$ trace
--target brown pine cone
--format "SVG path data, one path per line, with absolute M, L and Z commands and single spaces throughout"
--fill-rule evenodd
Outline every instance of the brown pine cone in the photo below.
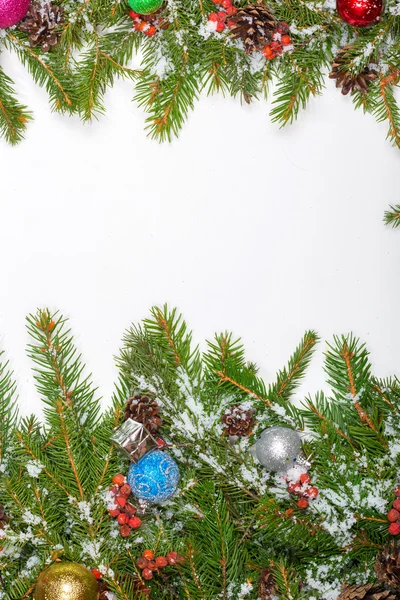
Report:
M 350 50 L 350 46 L 344 46 L 337 54 L 332 65 L 332 70 L 328 77 L 332 79 L 336 79 L 336 88 L 342 88 L 342 94 L 345 95 L 356 90 L 363 94 L 367 93 L 369 84 L 377 78 L 378 74 L 367 66 L 361 73 L 355 75 L 345 67 L 348 60 L 348 51 Z
M 159 406 L 157 402 L 145 395 L 137 394 L 130 398 L 127 403 L 124 412 L 125 420 L 130 418 L 144 425 L 144 426 L 151 434 L 155 434 L 160 426 L 162 425 L 162 420 L 159 414 Z
M 4 529 L 5 524 L 8 523 L 9 519 L 4 510 L 4 506 L 0 504 L 0 529 Z
M 384 590 L 380 584 L 369 584 L 361 585 L 344 586 L 338 600 L 398 600 L 398 595 L 388 590 Z
M 253 3 L 238 9 L 235 15 L 230 15 L 229 20 L 232 24 L 231 29 L 231 37 L 234 39 L 242 39 L 247 53 L 251 53 L 255 50 L 262 50 L 268 43 L 272 41 L 274 33 L 276 32 L 277 22 L 275 18 L 267 5 L 261 1 Z
M 260 573 L 258 587 L 258 595 L 261 600 L 270 600 L 274 597 L 275 591 L 275 587 L 271 570 L 268 568 L 263 568 Z
M 35 47 L 40 46 L 44 52 L 48 52 L 53 47 L 57 45 L 61 36 L 61 30 L 60 26 L 64 20 L 64 11 L 63 7 L 53 4 L 49 1 L 42 2 L 38 1 L 33 1 L 25 17 L 18 26 L 19 30 L 29 35 L 30 46 Z
M 374 567 L 377 578 L 380 582 L 388 585 L 392 589 L 396 589 L 400 590 L 400 547 L 394 540 L 390 545 L 384 547 L 377 557 Z
M 254 411 L 250 409 L 244 409 L 239 405 L 233 405 L 222 415 L 221 420 L 226 434 L 230 436 L 235 436 L 242 437 L 251 433 L 251 429 L 254 425 L 255 421 L 253 417 Z

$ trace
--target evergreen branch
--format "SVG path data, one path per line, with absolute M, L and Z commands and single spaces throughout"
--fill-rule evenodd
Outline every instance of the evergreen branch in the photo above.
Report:
M 390 205 L 390 210 L 385 212 L 384 219 L 385 224 L 392 226 L 394 228 L 396 228 L 400 226 L 400 205 Z
M 247 394 L 251 397 L 255 398 L 264 402 L 267 406 L 271 407 L 272 405 L 269 399 L 258 394 L 249 388 L 243 385 L 239 382 L 230 377 L 220 370 L 215 373 L 219 376 L 221 384 L 226 382 Z
M 32 118 L 30 112 L 28 112 L 27 107 L 19 103 L 15 97 L 15 93 L 12 85 L 12 81 L 5 73 L 0 66 L 0 135 L 4 136 L 7 142 L 15 144 L 23 139 L 27 123 Z
M 359 415 L 360 419 L 362 423 L 367 423 L 370 428 L 377 432 L 376 428 L 371 419 L 367 413 L 360 405 L 359 401 L 356 400 L 357 394 L 352 363 L 352 359 L 354 359 L 355 355 L 354 353 L 350 351 L 348 345 L 344 342 L 342 349 L 342 355 L 345 361 L 348 376 L 349 386 L 350 393 L 353 399 L 353 403 Z
M 0 464 L 4 458 L 12 440 L 13 432 L 17 424 L 18 418 L 16 391 L 16 385 L 8 368 L 8 362 L 4 363 L 0 363 Z M 0 352 L 0 357 L 3 355 Z

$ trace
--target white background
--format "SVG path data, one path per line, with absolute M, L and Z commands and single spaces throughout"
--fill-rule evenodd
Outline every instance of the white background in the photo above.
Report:
M 45 92 L 36 87 L 15 59 L 2 54 L 1 63 L 15 79 L 22 99 L 34 109 L 36 120 L 29 127 L 26 141 L 14 149 L 0 143 L 1 240 L 0 347 L 5 350 L 18 379 L 23 413 L 40 410 L 26 353 L 25 315 L 39 306 L 59 309 L 69 316 L 79 346 L 107 403 L 115 380 L 113 357 L 118 351 L 123 330 L 132 322 L 147 316 L 150 305 L 167 302 L 180 307 L 199 342 L 226 328 L 243 337 L 250 359 L 258 363 L 268 382 L 285 362 L 307 328 L 315 328 L 324 340 L 352 331 L 369 344 L 376 375 L 400 374 L 399 264 L 400 235 L 382 224 L 383 213 L 390 203 L 398 202 L 400 152 L 385 142 L 386 126 L 377 125 L 372 118 L 354 111 L 350 99 L 342 97 L 329 80 L 324 96 L 313 101 L 293 127 L 282 130 L 269 122 L 267 104 L 260 102 L 248 107 L 222 97 L 202 98 L 177 141 L 164 146 L 147 139 L 143 130 L 144 115 L 131 101 L 131 84 L 119 82 L 107 97 L 108 114 L 92 127 L 49 112 Z M 301 392 L 312 392 L 324 385 L 322 362 L 325 341 L 321 343 Z

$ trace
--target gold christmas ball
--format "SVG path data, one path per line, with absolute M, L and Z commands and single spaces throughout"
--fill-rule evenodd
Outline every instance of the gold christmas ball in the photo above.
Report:
M 37 582 L 34 596 L 34 600 L 99 600 L 99 586 L 97 580 L 91 572 L 79 564 L 71 562 L 59 562 L 52 565 L 40 574 Z

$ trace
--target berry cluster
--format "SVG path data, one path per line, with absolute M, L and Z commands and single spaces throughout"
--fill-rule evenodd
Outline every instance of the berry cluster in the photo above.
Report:
M 233 5 L 231 0 L 211 0 L 214 4 L 220 7 L 219 12 L 213 12 L 209 14 L 208 21 L 216 23 L 216 31 L 219 32 L 225 31 L 224 30 L 227 25 L 230 29 L 234 24 L 229 20 L 229 16 L 234 14 L 238 11 Z
M 116 474 L 112 480 L 113 484 L 110 488 L 110 492 L 112 493 L 115 507 L 108 510 L 108 511 L 111 516 L 116 518 L 120 526 L 120 533 L 122 537 L 128 537 L 132 529 L 138 529 L 141 525 L 141 520 L 135 516 L 137 508 L 127 501 L 131 493 L 131 487 L 126 482 L 125 476 L 121 474 Z
M 289 493 L 296 496 L 301 496 L 297 503 L 298 508 L 302 509 L 306 509 L 309 504 L 309 499 L 313 499 L 317 498 L 319 492 L 318 488 L 309 485 L 311 481 L 311 479 L 308 473 L 302 473 L 297 481 L 288 483 L 288 489 Z
M 387 513 L 387 518 L 390 523 L 388 530 L 391 535 L 398 535 L 400 532 L 400 487 L 399 485 L 395 491 L 396 498 L 392 504 L 392 509 Z
M 174 565 L 184 563 L 184 558 L 176 552 L 169 552 L 166 557 L 164 556 L 159 556 L 155 557 L 155 553 L 151 550 L 145 550 L 140 558 L 137 559 L 136 564 L 137 567 L 142 570 L 142 577 L 146 580 L 152 580 L 155 571 L 158 571 L 164 568 L 168 565 Z
M 129 11 L 129 15 L 133 21 L 133 26 L 136 31 L 140 31 L 144 34 L 150 37 L 154 36 L 160 29 L 164 30 L 168 28 L 170 24 L 160 15 L 161 9 L 154 13 L 147 15 L 143 15 L 139 14 L 132 10 Z
M 290 35 L 288 34 L 289 30 L 289 26 L 286 22 L 282 21 L 278 23 L 278 25 L 273 37 L 273 41 L 262 49 L 262 53 L 267 60 L 271 60 L 282 54 L 284 47 L 290 46 L 292 42 Z

